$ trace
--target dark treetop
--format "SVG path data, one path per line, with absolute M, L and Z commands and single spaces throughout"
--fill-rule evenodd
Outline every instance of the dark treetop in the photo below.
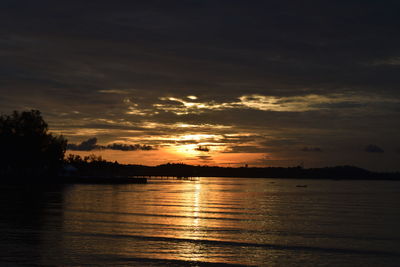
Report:
M 40 111 L 35 110 L 20 112 L 15 111 L 10 115 L 0 115 L 0 174 L 2 179 L 9 179 L 12 177 L 24 178 L 24 179 L 33 177 L 40 178 L 50 177 L 58 173 L 59 169 L 62 165 L 67 142 L 62 136 L 54 136 L 48 132 L 48 126 L 42 117 Z

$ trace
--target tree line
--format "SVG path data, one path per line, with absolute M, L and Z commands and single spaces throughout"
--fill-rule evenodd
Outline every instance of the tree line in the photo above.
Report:
M 63 164 L 67 144 L 67 140 L 62 136 L 52 135 L 48 130 L 48 125 L 42 118 L 40 111 L 34 110 L 21 112 L 15 111 L 10 115 L 0 115 L 0 177 L 7 179 L 14 177 L 45 177 L 57 174 Z

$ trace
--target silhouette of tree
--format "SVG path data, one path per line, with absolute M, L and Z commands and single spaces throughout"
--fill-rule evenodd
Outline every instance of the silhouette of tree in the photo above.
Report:
M 66 150 L 67 140 L 60 136 L 54 136 L 48 132 L 48 126 L 42 117 L 40 111 L 35 110 L 21 112 L 15 111 L 10 115 L 4 115 L 0 116 L 0 171 L 1 177 L 7 178 L 12 177 L 26 178 L 29 177 L 45 177 L 56 174 L 62 165 L 64 156 Z

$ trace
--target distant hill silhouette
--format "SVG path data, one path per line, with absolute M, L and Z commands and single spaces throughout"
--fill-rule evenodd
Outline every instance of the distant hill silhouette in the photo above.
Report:
M 84 175 L 99 175 L 140 176 L 173 176 L 188 177 L 192 176 L 207 177 L 236 177 L 259 178 L 296 178 L 319 179 L 353 179 L 366 180 L 370 179 L 395 180 L 400 180 L 400 173 L 383 173 L 373 172 L 360 168 L 352 166 L 342 166 L 319 168 L 314 168 L 306 169 L 299 166 L 295 167 L 256 167 L 252 168 L 244 167 L 235 168 L 231 167 L 203 166 L 196 166 L 179 163 L 175 164 L 165 164 L 157 166 L 129 165 L 125 165 L 114 162 L 107 162 L 100 157 L 92 156 L 82 158 L 78 156 L 70 155 L 66 162 L 78 168 L 80 173 Z
M 138 173 L 157 175 L 197 176 L 208 177 L 238 177 L 261 178 L 299 178 L 322 179 L 400 179 L 400 173 L 381 173 L 373 172 L 360 168 L 352 166 L 343 166 L 319 168 L 314 168 L 306 169 L 299 166 L 297 167 L 255 167 L 251 168 L 245 167 L 234 168 L 230 167 L 194 166 L 183 164 L 166 164 L 154 167 L 147 167 L 133 166 L 131 171 L 135 170 Z

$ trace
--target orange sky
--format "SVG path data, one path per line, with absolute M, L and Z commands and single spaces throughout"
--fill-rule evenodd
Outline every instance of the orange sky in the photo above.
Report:
M 170 148 L 161 148 L 157 150 L 143 151 L 124 151 L 104 149 L 105 150 L 81 151 L 67 151 L 67 154 L 75 154 L 83 156 L 87 156 L 93 154 L 104 157 L 102 158 L 109 161 L 117 161 L 124 164 L 135 164 L 153 166 L 168 163 L 184 163 L 194 165 L 225 166 L 230 166 L 234 167 L 243 166 L 246 164 L 255 166 L 261 164 L 257 162 L 264 158 L 267 154 L 259 153 L 234 153 L 204 152 L 193 150 L 189 148 L 180 148 L 176 149 Z

